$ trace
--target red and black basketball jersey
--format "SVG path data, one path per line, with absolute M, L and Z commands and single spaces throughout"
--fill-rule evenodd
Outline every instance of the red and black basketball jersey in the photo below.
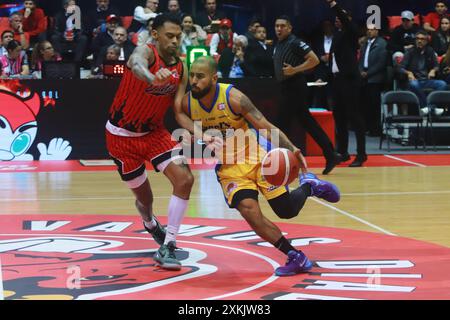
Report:
M 170 81 L 163 85 L 153 85 L 141 80 L 137 78 L 129 68 L 125 68 L 125 71 L 112 105 L 109 112 L 109 122 L 114 126 L 125 129 L 132 132 L 141 133 L 149 132 L 159 127 L 163 126 L 164 117 L 169 107 L 173 106 L 175 97 L 178 87 L 183 77 L 183 63 L 177 57 L 177 62 L 172 65 L 166 65 L 154 46 L 149 44 L 149 48 L 153 51 L 155 57 L 155 61 L 149 69 L 152 74 L 163 68 L 166 68 L 171 71 L 173 75 Z

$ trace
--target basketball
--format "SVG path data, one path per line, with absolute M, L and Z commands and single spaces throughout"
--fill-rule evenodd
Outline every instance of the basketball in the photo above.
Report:
M 265 156 L 262 162 L 262 174 L 266 180 L 266 181 L 275 186 L 287 186 L 290 184 L 298 177 L 300 168 L 300 162 L 293 152 L 287 149 L 283 149 L 279 148 L 271 151 Z

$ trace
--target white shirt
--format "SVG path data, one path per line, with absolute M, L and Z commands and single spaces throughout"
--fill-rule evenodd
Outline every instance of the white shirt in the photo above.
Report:
M 123 48 L 121 48 L 120 56 L 119 57 L 119 61 L 125 61 L 125 53 Z
M 337 65 L 336 58 L 335 60 L 335 55 L 333 52 L 332 57 L 332 72 L 333 74 L 338 73 L 339 73 L 339 69 Z
M 220 41 L 220 37 L 218 33 L 215 33 L 212 38 L 210 44 L 210 55 L 213 56 L 218 55 L 218 51 L 217 53 L 219 43 Z M 235 42 L 238 35 L 235 33 L 233 33 L 233 42 Z
M 139 6 L 135 8 L 134 15 L 134 19 L 138 21 L 143 24 L 146 24 L 149 19 L 155 18 L 158 14 L 156 13 L 150 12 L 152 13 L 146 13 L 143 7 L 141 6 Z
M 331 49 L 333 37 L 331 36 L 325 36 L 324 39 L 324 52 L 327 54 L 329 54 Z
M 375 40 L 376 39 L 369 39 L 368 42 L 367 48 L 365 53 L 364 62 L 364 68 L 367 69 L 368 69 L 369 65 L 369 53 L 372 45 Z

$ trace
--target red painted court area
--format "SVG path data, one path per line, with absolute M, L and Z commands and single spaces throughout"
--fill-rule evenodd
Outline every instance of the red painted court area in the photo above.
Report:
M 68 299 L 89 300 L 93 299 L 194 300 L 205 300 L 344 299 L 450 299 L 449 285 L 450 281 L 450 249 L 416 240 L 351 230 L 300 225 L 279 224 L 294 245 L 305 252 L 314 263 L 314 268 L 308 273 L 292 277 L 280 278 L 273 275 L 273 269 L 285 262 L 282 254 L 254 234 L 245 222 L 213 219 L 185 219 L 177 244 L 181 249 L 176 254 L 183 264 L 181 272 L 164 271 L 156 267 L 152 258 L 158 246 L 143 229 L 139 217 L 121 216 L 90 216 L 56 215 L 41 216 L 33 221 L 31 217 L 15 216 L 5 216 L 0 227 L 0 246 L 4 299 Z
M 89 171 L 113 171 L 117 168 L 108 160 L 100 160 L 98 161 L 87 161 L 83 164 L 79 161 L 44 161 L 16 162 L 0 163 L 0 172 L 66 172 Z M 412 167 L 445 166 L 450 166 L 450 155 L 371 155 L 365 165 L 365 167 Z M 323 157 L 307 157 L 308 166 L 313 169 L 318 168 L 322 168 L 326 165 Z M 191 167 L 195 170 L 214 169 L 214 164 L 192 164 Z M 337 167 L 347 167 L 350 162 L 342 164 Z M 148 164 L 148 169 L 153 170 L 151 164 Z

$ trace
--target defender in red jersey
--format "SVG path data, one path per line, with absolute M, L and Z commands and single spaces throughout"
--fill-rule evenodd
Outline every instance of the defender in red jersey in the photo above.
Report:
M 179 19 L 168 14 L 158 15 L 154 22 L 152 34 L 156 44 L 136 48 L 130 59 L 109 113 L 109 117 L 106 127 L 106 140 L 109 153 L 117 165 L 119 173 L 136 197 L 136 206 L 143 219 L 145 228 L 161 246 L 153 258 L 161 267 L 170 270 L 181 270 L 181 264 L 175 256 L 176 239 L 182 219 L 186 211 L 194 178 L 181 153 L 181 147 L 177 147 L 178 143 L 172 140 L 171 135 L 163 125 L 164 116 L 169 107 L 174 106 L 175 100 L 181 100 L 185 94 L 187 82 L 187 72 L 185 67 L 177 56 L 181 40 L 182 31 Z M 168 224 L 166 232 L 153 215 L 153 196 L 145 165 L 145 161 L 151 161 L 156 170 L 163 173 L 170 180 L 174 191 L 168 207 Z

